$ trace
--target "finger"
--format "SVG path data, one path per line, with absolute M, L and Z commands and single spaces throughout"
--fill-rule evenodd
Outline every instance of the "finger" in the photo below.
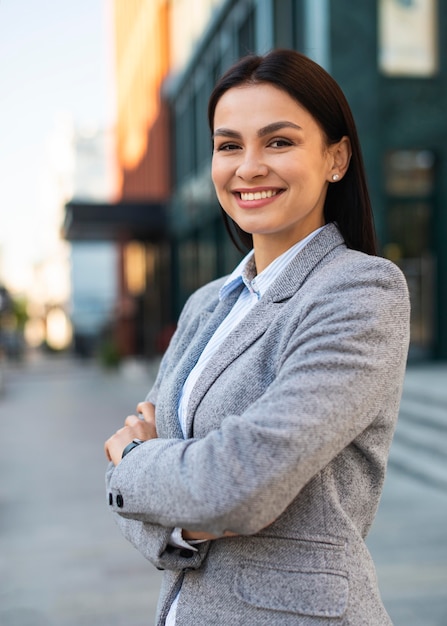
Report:
M 106 441 L 105 448 L 106 452 L 106 456 L 116 465 L 120 462 L 124 448 L 137 436 L 132 430 L 126 427 L 120 429 Z
M 137 406 L 137 412 L 142 414 L 144 420 L 152 423 L 155 419 L 155 407 L 152 403 L 148 402 L 140 402 Z
M 125 422 L 124 422 L 126 427 L 134 427 L 138 425 L 141 420 L 135 415 L 130 415 L 126 417 Z
M 109 440 L 107 440 L 104 444 L 104 449 L 107 460 L 110 461 L 112 460 L 109 451 Z

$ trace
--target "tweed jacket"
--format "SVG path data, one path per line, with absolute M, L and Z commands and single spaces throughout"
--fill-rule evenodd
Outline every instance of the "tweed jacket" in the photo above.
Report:
M 189 401 L 187 439 L 183 439 L 177 416 L 178 400 L 182 385 L 211 336 L 238 296 L 220 301 L 218 295 L 224 278 L 200 288 L 187 302 L 148 399 L 156 405 L 157 438 L 135 448 L 116 467 L 109 465 L 106 479 L 109 504 L 125 537 L 148 559 L 164 572 L 156 624 L 163 625 L 171 602 L 181 586 L 176 623 L 180 626 L 226 626 L 230 624 L 264 626 L 301 625 L 385 626 L 391 623 L 379 596 L 374 566 L 364 541 L 377 510 L 399 406 L 409 339 L 409 302 L 406 281 L 398 268 L 387 260 L 348 249 L 335 224 L 328 225 L 299 252 L 240 324 L 233 330 L 197 381 Z M 238 534 L 199 544 L 197 552 L 170 547 L 169 536 L 174 526 L 221 535 L 228 530 Z

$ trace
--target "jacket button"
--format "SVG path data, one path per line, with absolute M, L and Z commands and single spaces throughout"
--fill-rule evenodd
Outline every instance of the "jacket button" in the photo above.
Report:
M 124 504 L 123 497 L 121 494 L 118 494 L 116 497 L 116 503 L 117 507 L 122 508 Z
M 113 504 L 113 494 L 111 493 L 109 493 L 108 496 L 109 505 L 112 506 Z
M 193 557 L 194 555 L 194 551 L 185 548 L 180 550 L 179 555 L 184 558 L 186 558 L 188 559 Z

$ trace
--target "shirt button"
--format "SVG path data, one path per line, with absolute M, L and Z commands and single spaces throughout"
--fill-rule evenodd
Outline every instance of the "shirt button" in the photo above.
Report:
M 124 504 L 123 497 L 121 494 L 118 494 L 116 497 L 116 503 L 117 507 L 122 508 Z

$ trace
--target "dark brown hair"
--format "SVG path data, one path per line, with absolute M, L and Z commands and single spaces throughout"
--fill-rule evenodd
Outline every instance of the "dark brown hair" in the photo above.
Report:
M 231 88 L 249 84 L 269 83 L 286 92 L 310 113 L 319 124 L 326 138 L 328 145 L 336 143 L 344 136 L 348 137 L 351 144 L 352 154 L 348 170 L 339 182 L 329 185 L 324 208 L 325 223 L 336 222 L 348 247 L 370 254 L 376 254 L 376 243 L 372 209 L 367 186 L 361 150 L 355 123 L 348 103 L 341 89 L 334 79 L 320 66 L 297 51 L 280 49 L 272 51 L 264 56 L 250 55 L 241 59 L 226 72 L 217 83 L 209 99 L 208 116 L 211 133 L 214 129 L 214 117 L 216 106 L 223 94 Z M 247 248 L 252 248 L 252 236 L 244 231 L 223 212 L 225 223 L 235 245 L 241 250 L 240 241 Z

